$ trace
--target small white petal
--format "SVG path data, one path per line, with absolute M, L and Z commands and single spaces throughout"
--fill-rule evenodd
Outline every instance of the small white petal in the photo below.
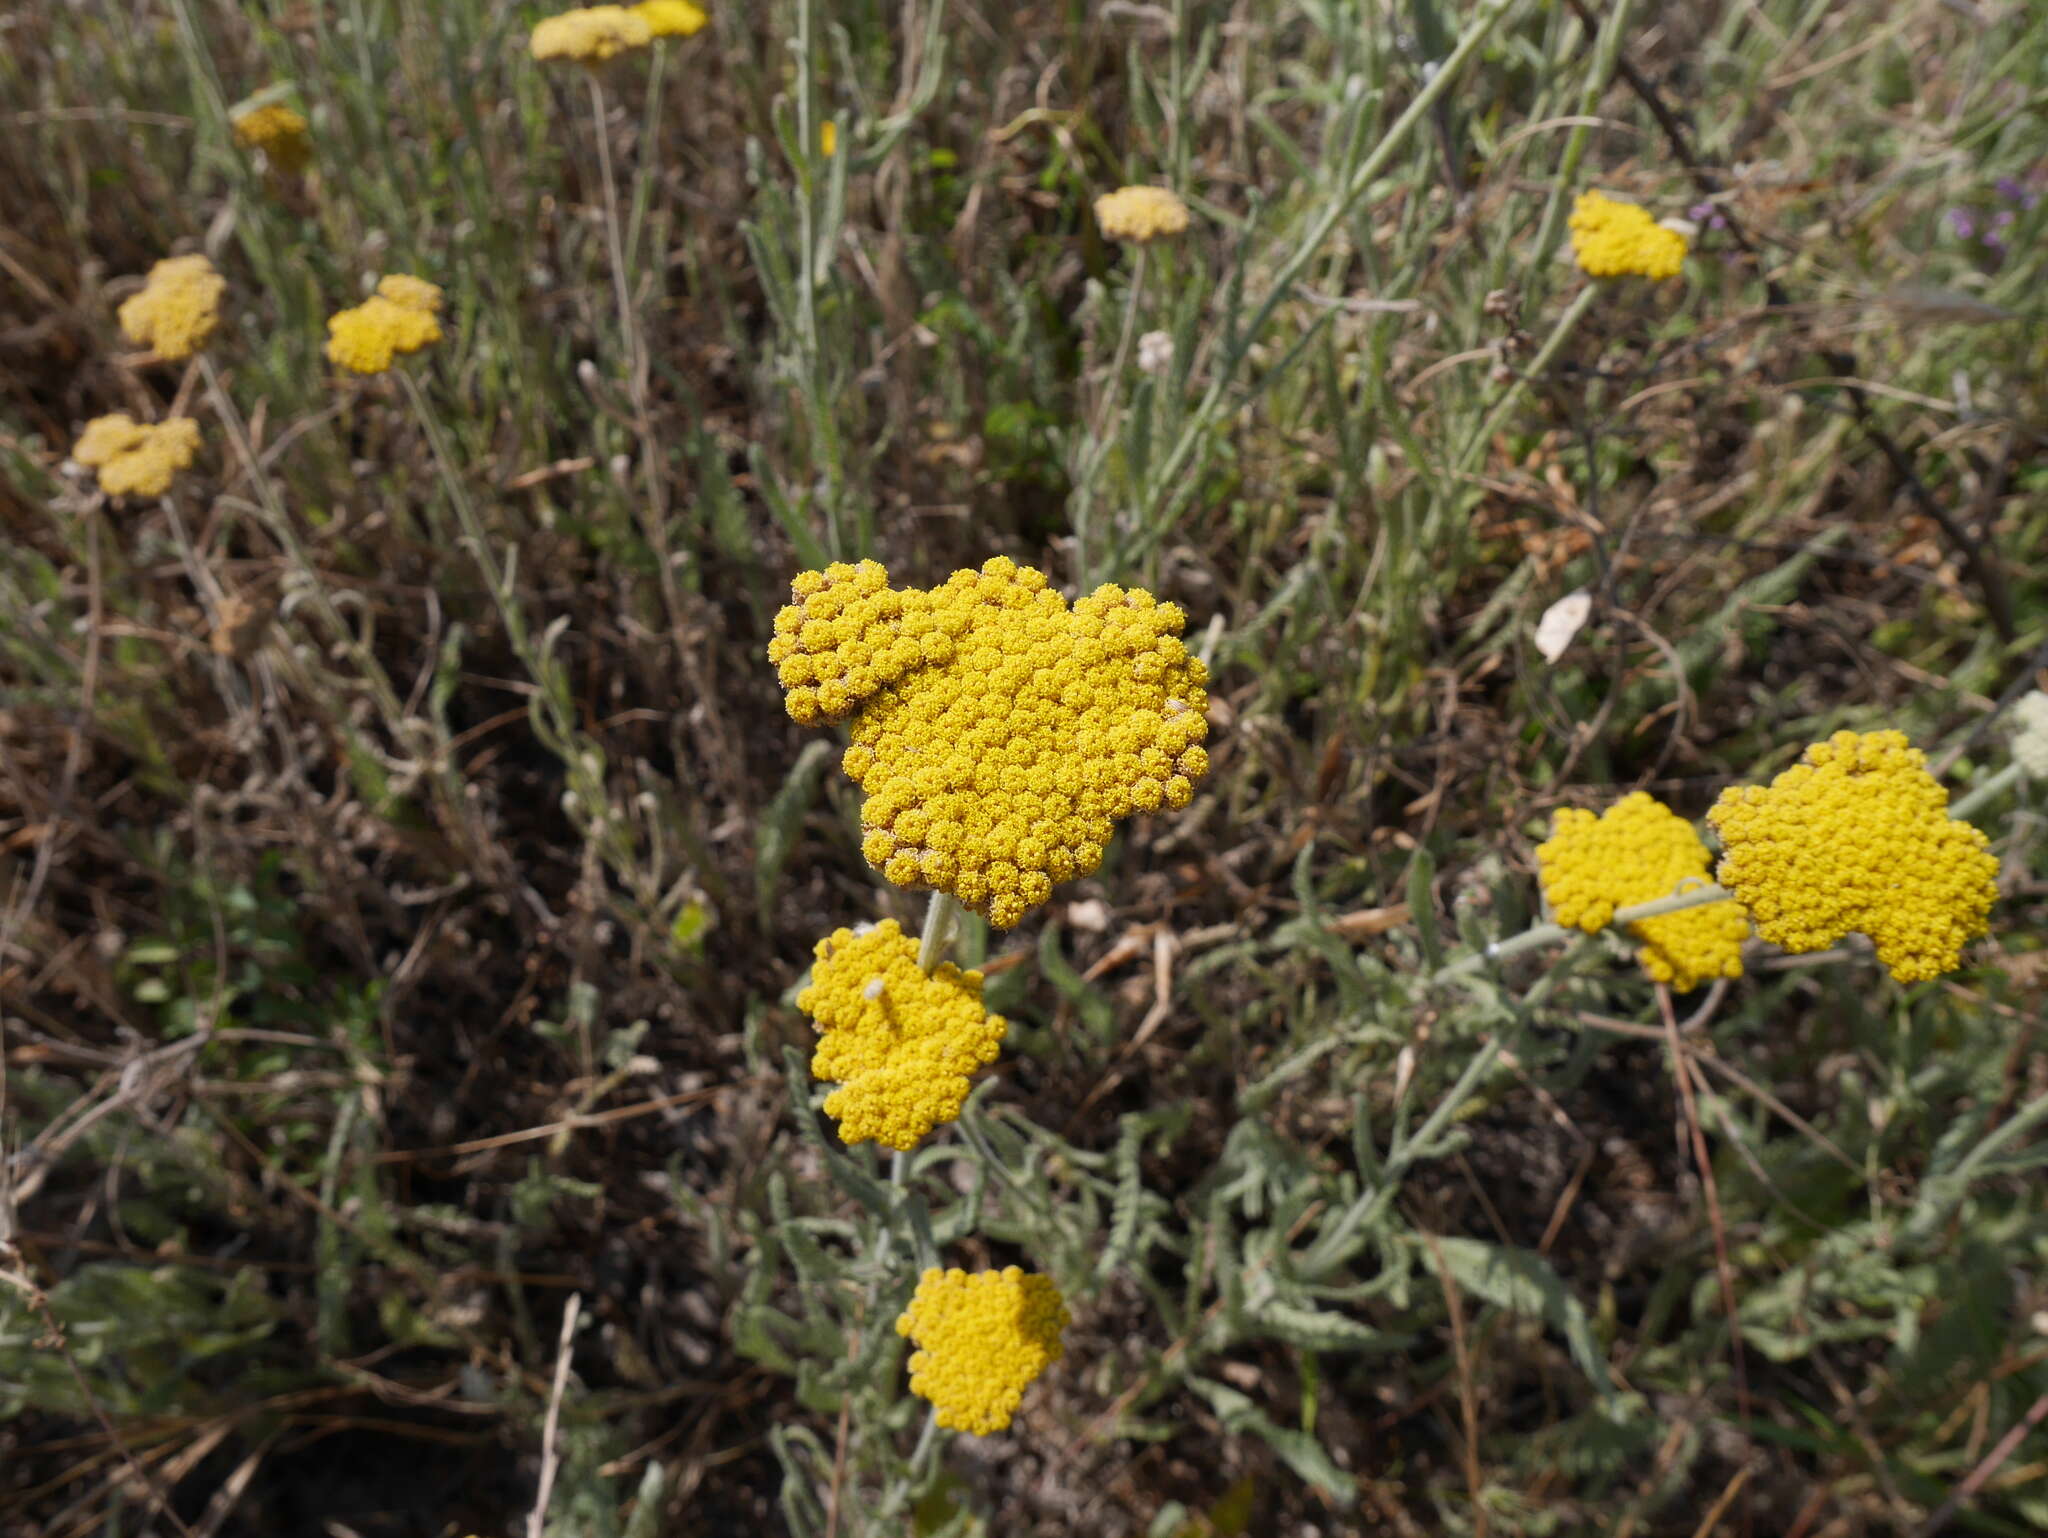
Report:
M 1559 599 L 1547 609 L 1534 630 L 1534 644 L 1546 661 L 1554 663 L 1562 656 L 1590 615 L 1592 600 L 1590 593 L 1580 590 Z

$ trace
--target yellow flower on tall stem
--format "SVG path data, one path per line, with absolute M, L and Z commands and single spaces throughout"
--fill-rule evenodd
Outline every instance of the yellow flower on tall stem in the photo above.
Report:
M 116 316 L 125 335 L 134 343 L 151 347 L 161 361 L 184 361 L 203 346 L 218 326 L 220 301 L 227 284 L 205 255 L 196 253 L 157 261 L 148 275 L 142 290 L 121 303 Z
M 982 1003 L 982 974 L 944 962 L 928 973 L 918 965 L 918 944 L 892 919 L 859 933 L 843 927 L 817 944 L 810 985 L 799 994 L 796 1005 L 815 1020 L 821 1037 L 810 1067 L 815 1078 L 842 1085 L 825 1099 L 824 1112 L 838 1120 L 842 1140 L 850 1144 L 871 1140 L 905 1152 L 938 1125 L 958 1119 L 969 1088 L 969 1075 L 994 1060 L 1007 1029 L 1003 1016 L 988 1014 Z
M 440 287 L 408 274 L 393 274 L 382 277 L 374 294 L 362 304 L 342 310 L 328 319 L 329 339 L 325 347 L 328 358 L 338 366 L 362 375 L 376 375 L 390 368 L 398 355 L 414 353 L 443 338 L 437 315 L 444 298 Z
M 895 1328 L 918 1347 L 909 1360 L 910 1389 L 933 1404 L 938 1427 L 981 1435 L 1007 1429 L 1027 1387 L 1064 1353 L 1061 1335 L 1071 1319 L 1055 1283 L 1012 1265 L 999 1272 L 927 1269 Z
M 177 472 L 191 465 L 201 439 L 197 422 L 189 417 L 175 417 L 154 425 L 136 422 L 125 413 L 114 413 L 91 420 L 73 447 L 71 457 L 80 464 L 94 468 L 101 490 L 111 496 L 159 497 L 168 491 Z
M 1691 824 L 1642 791 L 1628 795 L 1599 815 L 1570 807 L 1556 812 L 1551 838 L 1537 848 L 1543 891 L 1558 924 L 1593 934 L 1611 922 L 1616 910 L 1709 884 L 1710 854 Z M 1637 956 L 1648 976 L 1684 993 L 1706 980 L 1741 976 L 1740 949 L 1750 927 L 1739 903 L 1723 900 L 1630 923 L 1627 932 L 1642 944 Z
M 232 126 L 237 141 L 246 147 L 259 150 L 281 171 L 296 173 L 310 161 L 312 150 L 307 119 L 295 110 L 280 104 L 269 104 L 249 109 L 234 116 Z
M 1048 898 L 1055 884 L 1096 870 L 1116 822 L 1140 812 L 1187 806 L 1206 767 L 1207 668 L 1180 643 L 1184 613 L 1146 592 L 1105 584 L 1070 607 L 1040 572 L 999 556 L 930 590 L 891 588 L 884 567 L 872 561 L 798 574 L 769 648 L 795 721 L 852 721 L 843 769 L 868 794 L 862 813 L 864 857 L 893 883 L 946 893 L 1005 929 Z
M 1103 233 L 1113 240 L 1143 245 L 1157 239 L 1179 235 L 1188 228 L 1190 217 L 1185 201 L 1169 189 L 1146 184 L 1123 187 L 1098 197 L 1093 204 L 1096 220 Z
M 1902 983 L 1928 980 L 1960 965 L 1963 946 L 1987 930 L 1998 866 L 1982 831 L 1949 815 L 1946 791 L 1925 768 L 1925 755 L 1896 730 L 1859 734 L 1845 730 L 1807 748 L 1800 762 L 1764 786 L 1730 788 L 1707 814 L 1725 846 L 1717 877 L 1750 911 L 1763 938 L 1792 952 L 1819 951 L 1853 932 L 1871 937 L 1880 960 Z

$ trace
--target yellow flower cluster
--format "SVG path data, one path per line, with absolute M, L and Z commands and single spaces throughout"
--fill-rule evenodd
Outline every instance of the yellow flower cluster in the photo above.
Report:
M 246 147 L 261 150 L 275 167 L 288 172 L 297 172 L 312 158 L 307 119 L 295 110 L 279 104 L 269 104 L 245 111 L 231 119 L 236 140 Z
M 73 447 L 72 459 L 96 470 L 100 488 L 109 495 L 161 496 L 169 489 L 176 472 L 190 466 L 201 438 L 196 420 L 179 416 L 154 425 L 137 423 L 123 412 L 92 419 Z
M 1639 275 L 1656 281 L 1678 275 L 1689 244 L 1685 235 L 1656 223 L 1645 209 L 1590 190 L 1578 196 L 1568 221 L 1574 255 L 1580 268 L 1592 277 Z
M 1588 810 L 1564 809 L 1555 814 L 1552 837 L 1537 849 L 1543 890 L 1559 924 L 1593 933 L 1611 923 L 1615 910 L 1707 884 L 1710 854 L 1691 824 L 1645 793 L 1636 791 L 1597 816 Z M 1741 907 L 1733 902 L 1715 902 L 1629 924 L 1629 934 L 1642 944 L 1637 956 L 1649 976 L 1683 993 L 1708 978 L 1741 976 L 1740 947 L 1750 928 Z
M 389 369 L 397 354 L 415 352 L 443 338 L 437 318 L 443 295 L 440 287 L 411 275 L 393 274 L 382 277 L 374 295 L 363 304 L 340 311 L 328 319 L 327 357 L 337 365 L 363 375 L 373 375 Z
M 692 36 L 707 25 L 709 19 L 705 11 L 689 0 L 644 0 L 630 9 L 649 25 L 653 36 Z
M 650 23 L 625 6 L 601 5 L 567 11 L 536 23 L 530 38 L 531 57 L 544 61 L 567 59 L 587 64 L 606 62 L 622 53 L 649 45 L 654 35 Z
M 541 61 L 568 60 L 594 65 L 647 46 L 660 36 L 692 36 L 708 23 L 708 15 L 691 0 L 643 0 L 639 5 L 606 4 L 570 10 L 537 23 L 528 43 L 532 57 Z
M 909 1360 L 911 1390 L 933 1403 L 939 1427 L 982 1435 L 1008 1428 L 1026 1387 L 1064 1353 L 1061 1334 L 1071 1319 L 1056 1285 L 1048 1278 L 1010 1266 L 999 1272 L 927 1269 L 895 1329 L 918 1347 Z
M 121 329 L 132 342 L 151 347 L 160 359 L 179 362 L 195 353 L 216 329 L 225 282 L 204 254 L 194 254 L 157 261 L 148 275 L 143 289 L 122 303 L 117 313 Z
M 1881 961 L 1902 982 L 1924 981 L 1959 966 L 1964 944 L 1986 931 L 1998 865 L 1981 830 L 1948 816 L 1946 790 L 1925 770 L 1925 756 L 1898 731 L 1842 732 L 1807 748 L 1800 761 L 1769 784 L 1725 790 L 1707 816 L 1725 846 L 1717 878 L 1749 908 L 1764 939 L 1795 953 L 1822 949 L 1854 931 L 1871 937 Z
M 1120 188 L 1097 198 L 1094 207 L 1097 223 L 1105 235 L 1114 240 L 1145 244 L 1156 238 L 1179 235 L 1187 229 L 1190 217 L 1185 202 L 1171 190 L 1150 185 L 1135 185 Z
M 816 1021 L 821 1037 L 811 1065 L 815 1078 L 842 1086 L 825 1099 L 825 1112 L 838 1120 L 841 1138 L 849 1144 L 870 1140 L 907 1152 L 936 1125 L 957 1120 L 968 1091 L 968 1075 L 996 1059 L 1007 1022 L 982 1007 L 982 974 L 946 962 L 927 975 L 917 964 L 918 944 L 890 919 L 861 933 L 843 927 L 816 945 L 811 982 L 799 995 L 796 1004 Z
M 1116 820 L 1164 806 L 1185 807 L 1206 767 L 1206 669 L 1178 640 L 1186 616 L 1148 593 L 1105 584 L 1070 608 L 1041 572 L 999 556 L 930 590 L 891 589 L 884 567 L 871 561 L 800 573 L 792 584 L 795 602 L 779 611 L 769 652 L 787 692 L 787 711 L 800 723 L 853 717 L 843 770 L 869 794 L 863 809 L 863 856 L 891 882 L 949 893 L 999 927 L 1012 927 L 1058 883 L 1096 870 Z

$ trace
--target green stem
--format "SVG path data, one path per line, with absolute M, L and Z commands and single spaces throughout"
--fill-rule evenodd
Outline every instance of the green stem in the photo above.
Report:
M 303 580 L 307 597 L 339 643 L 346 647 L 372 693 L 394 739 L 403 742 L 402 726 L 407 714 L 381 664 L 335 605 L 328 583 L 315 566 L 277 492 L 256 453 L 245 423 L 208 355 L 202 352 L 198 358 L 207 393 L 253 488 L 267 528 Z
M 1592 129 L 1583 121 L 1570 130 L 1532 251 L 1531 272 L 1541 274 L 1556 247 L 1565 216 L 1565 203 L 1576 177 Z M 1599 103 L 1613 77 L 1632 0 L 1617 0 L 1598 33 L 1595 57 L 1580 96 L 1578 115 L 1583 118 L 1596 117 Z
M 1147 272 L 1149 250 L 1142 243 L 1137 249 L 1126 299 L 1122 328 L 1093 431 L 1096 446 L 1088 484 L 1083 490 L 1075 521 L 1075 562 L 1078 591 L 1084 594 L 1093 591 L 1094 575 L 1090 542 L 1094 496 L 1094 471 L 1099 469 L 1106 454 L 1115 427 L 1124 376 L 1129 360 Z
M 402 367 L 395 370 L 429 444 L 440 478 L 501 617 L 514 650 L 539 681 L 526 622 L 506 574 L 465 485 L 458 474 L 444 430 L 413 373 Z
M 1459 467 L 1468 467 L 1500 427 L 1532 381 L 1543 376 L 1570 335 L 1600 293 L 1600 283 L 1589 281 L 1561 316 L 1527 368 L 1513 380 L 1458 458 Z
M 1506 1030 L 1491 1033 L 1463 1069 L 1457 1081 L 1413 1135 L 1398 1137 L 1382 1168 L 1378 1185 L 1362 1194 L 1342 1215 L 1337 1224 L 1311 1246 L 1301 1259 L 1301 1273 L 1312 1278 L 1328 1267 L 1352 1233 L 1376 1223 L 1399 1191 L 1403 1177 L 1416 1162 L 1433 1156 L 1445 1131 L 1555 985 L 1568 975 L 1584 946 L 1574 947 L 1534 984 L 1516 1009 L 1516 1018 Z M 1558 935 L 1585 938 L 1576 931 L 1558 930 Z M 1435 975 L 1442 977 L 1452 970 L 1447 967 Z
M 885 1522 L 897 1517 L 912 1492 L 920 1486 L 926 1474 L 928 1462 L 936 1443 L 936 1407 L 929 1411 L 917 1444 L 903 1468 L 893 1476 L 878 1509 L 878 1520 Z
M 1335 198 L 1328 202 L 1280 268 L 1263 300 L 1218 366 L 1200 404 L 1151 483 L 1155 491 L 1170 487 L 1197 452 L 1234 382 L 1238 369 L 1262 336 L 1266 326 L 1326 240 L 1379 179 L 1416 126 L 1428 116 L 1436 104 L 1460 84 L 1464 69 L 1483 47 L 1516 0 L 1488 0 L 1438 69 L 1433 73 Z
M 624 347 L 628 388 L 634 399 L 636 412 L 640 412 L 636 383 L 640 375 L 638 333 L 630 297 L 630 279 L 624 245 L 615 175 L 612 163 L 604 95 L 598 75 L 594 71 L 587 74 L 605 203 L 607 241 L 615 296 Z M 643 411 L 637 426 L 644 441 L 648 430 Z
M 913 1480 L 915 1480 L 936 1444 L 936 1407 L 928 1413 L 924 1427 L 910 1460 Z
M 650 62 L 645 111 L 634 177 L 634 188 L 625 236 L 625 249 L 636 258 L 641 250 L 643 233 L 657 176 L 656 153 L 658 149 L 665 69 L 669 51 L 665 46 L 653 50 Z
M 2023 770 L 2017 761 L 2010 763 L 1954 802 L 1949 809 L 1952 817 L 1964 820 L 1994 797 L 2012 786 L 2022 778 Z
M 1483 949 L 1442 967 L 1433 975 L 1435 981 L 1470 972 L 1529 950 L 1551 944 L 1582 932 L 1553 923 L 1543 923 L 1503 940 L 1493 942 Z M 1718 885 L 1708 884 L 1616 910 L 1606 927 L 1618 927 L 1724 900 L 1734 900 L 1733 894 Z
M 903 1189 L 907 1175 L 908 1154 L 901 1150 L 894 1150 L 891 1157 L 889 1179 L 892 1190 L 896 1195 L 896 1205 L 900 1211 Z M 879 1275 L 891 1252 L 895 1233 L 895 1225 L 893 1221 L 882 1227 L 875 1246 L 875 1265 L 877 1276 L 875 1287 L 879 1287 Z M 873 1304 L 874 1289 L 870 1291 L 870 1310 Z
M 934 892 L 928 907 L 918 953 L 918 964 L 926 973 L 931 973 L 948 958 L 957 927 L 957 920 L 962 910 L 959 901 L 948 893 Z
M 1996 1152 L 2048 1118 L 2048 1094 L 2043 1094 L 2028 1103 L 2017 1113 L 1986 1137 L 1951 1171 L 1948 1178 L 1960 1187 L 1965 1187 L 1977 1171 Z

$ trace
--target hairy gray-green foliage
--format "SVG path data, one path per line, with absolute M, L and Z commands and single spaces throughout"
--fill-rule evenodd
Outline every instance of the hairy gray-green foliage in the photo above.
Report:
M 524 55 L 537 4 L 151 0 L 24 10 L 0 53 L 0 517 L 0 1147 L 22 1214 L 1 1213 L 0 1425 L 96 1437 L 98 1409 L 151 1456 L 233 1416 L 255 1450 L 293 1394 L 350 1392 L 388 1427 L 436 1396 L 515 1468 L 506 1531 L 539 1463 L 565 1271 L 590 1305 L 568 1353 L 548 1532 L 601 1538 L 777 1520 L 799 1533 L 1348 1531 L 1395 1505 L 1427 1530 L 1690 1532 L 1740 1469 L 1766 1528 L 1821 1492 L 1828 1521 L 1905 1530 L 1942 1501 L 2044 1392 L 2038 788 L 2004 789 L 1983 808 L 2008 885 L 1982 963 L 1932 986 L 1894 988 L 1864 951 L 1752 972 L 1682 1037 L 1714 1178 L 1715 1232 L 1652 990 L 1613 936 L 1442 975 L 1540 916 L 1529 856 L 1554 810 L 1645 784 L 1689 815 L 1837 729 L 1906 728 L 1960 792 L 2004 762 L 1978 726 L 2048 637 L 2041 278 L 2047 213 L 1993 189 L 2038 175 L 2048 19 L 2023 4 L 1597 6 L 1511 0 L 981 7 L 818 0 L 717 6 L 710 32 L 608 72 L 601 93 Z M 1186 811 L 1135 826 L 1090 888 L 1111 929 L 1057 904 L 1016 936 L 964 935 L 1012 1034 L 960 1122 L 889 1170 L 822 1122 L 789 986 L 816 935 L 881 913 L 831 739 L 783 723 L 760 646 L 793 569 L 874 555 L 917 583 L 1005 550 L 1067 585 L 1138 582 L 1182 604 L 1216 680 L 1215 770 Z M 1076 1323 L 1013 1430 L 972 1453 L 926 1434 L 894 1323 L 922 1266 L 1014 1261 L 1055 1277 Z M 1595 184 L 1679 215 L 1702 198 L 1620 61 L 1661 88 L 1762 265 L 1706 227 L 1679 282 L 1588 288 L 1561 255 L 1570 199 Z M 107 284 L 198 246 L 234 276 L 211 377 L 124 362 Z M 163 507 L 99 508 L 63 456 L 88 416 L 180 400 L 207 420 L 203 464 Z M 398 383 L 337 383 L 320 360 L 325 317 L 395 269 L 445 284 L 447 340 Z M 2016 633 L 1989 623 L 1973 570 L 1876 448 L 1826 350 L 1845 345 L 1911 471 L 2007 573 Z M 260 93 L 309 111 L 319 179 L 294 193 L 232 144 L 226 112 Z M 1142 262 L 1099 239 L 1088 203 L 1122 180 L 1181 189 L 1195 227 Z M 280 600 L 252 659 L 206 652 L 206 576 Z M 1977 1532 L 2048 1526 L 2031 1446 L 1976 1496 Z M 63 1490 L 64 1521 L 137 1531 L 133 1494 L 91 1470 Z M 1573 590 L 1600 600 L 1571 650 L 1544 663 L 1529 628 Z M 597 135 L 613 148 L 625 272 L 613 274 Z M 2007 210 L 2004 254 L 1955 233 Z M 1142 925 L 1173 941 L 1162 1001 Z M 1130 929 L 1143 979 L 1099 965 Z M 1134 362 L 1149 331 L 1173 343 L 1158 374 Z

